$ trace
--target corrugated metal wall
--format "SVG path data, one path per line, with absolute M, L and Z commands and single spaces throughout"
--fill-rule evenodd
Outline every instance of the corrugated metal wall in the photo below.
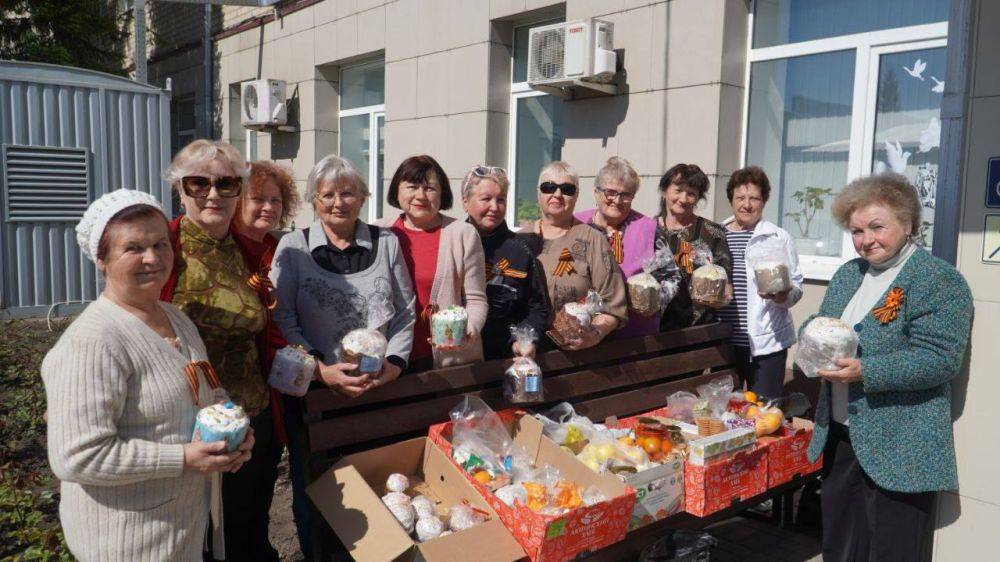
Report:
M 86 70 L 48 65 L 0 61 L 0 144 L 87 148 L 89 155 L 89 195 L 91 201 L 109 191 L 123 187 L 152 193 L 160 199 L 169 213 L 171 202 L 169 188 L 160 178 L 160 173 L 169 162 L 169 97 L 166 92 L 122 78 Z M 11 221 L 0 204 L 0 308 L 14 315 L 44 314 L 53 303 L 94 300 L 98 293 L 98 274 L 95 267 L 80 253 L 75 236 L 75 221 Z

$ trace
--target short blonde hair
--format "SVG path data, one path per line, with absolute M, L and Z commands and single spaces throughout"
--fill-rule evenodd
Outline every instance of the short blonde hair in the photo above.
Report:
M 922 208 L 916 189 L 904 176 L 892 173 L 885 173 L 859 178 L 851 182 L 840 191 L 832 204 L 832 213 L 836 221 L 844 228 L 848 228 L 851 216 L 858 210 L 873 204 L 882 205 L 890 209 L 901 223 L 910 225 L 910 234 L 915 235 L 920 229 Z
M 359 195 L 367 199 L 371 195 L 365 179 L 349 161 L 332 153 L 315 164 L 307 179 L 306 197 L 310 201 L 314 198 L 320 185 L 325 182 L 332 182 L 336 184 L 345 181 L 353 185 Z
M 250 167 L 250 174 L 247 189 L 244 189 L 237 206 L 236 216 L 239 216 L 245 200 L 250 198 L 259 187 L 266 181 L 273 181 L 278 188 L 282 202 L 282 213 L 278 221 L 278 226 L 283 229 L 288 225 L 290 218 L 294 216 L 300 202 L 300 198 L 294 182 L 293 172 L 289 166 L 273 162 L 268 160 L 251 162 Z
M 479 166 L 477 165 L 468 171 L 463 180 L 461 193 L 463 200 L 467 200 L 471 195 L 473 190 L 484 180 L 492 181 L 497 184 L 500 189 L 502 195 L 506 197 L 510 184 L 509 179 L 505 172 L 501 173 L 501 169 L 495 167 Z M 486 173 L 481 175 L 475 172 L 479 169 L 486 170 Z
M 217 159 L 229 166 L 236 175 L 245 179 L 250 176 L 250 169 L 242 154 L 228 142 L 199 139 L 188 144 L 177 153 L 162 175 L 163 179 L 173 186 L 177 186 L 183 177 L 188 176 L 197 165 Z
M 613 181 L 621 183 L 624 187 L 633 191 L 637 192 L 640 186 L 640 179 L 637 172 L 628 160 L 617 156 L 611 156 L 599 170 L 595 178 L 595 187 L 603 188 L 605 183 Z
M 568 162 L 558 160 L 550 162 L 543 167 L 539 174 L 538 184 L 542 183 L 543 178 L 547 177 L 569 176 L 574 185 L 579 185 L 579 176 L 572 166 Z

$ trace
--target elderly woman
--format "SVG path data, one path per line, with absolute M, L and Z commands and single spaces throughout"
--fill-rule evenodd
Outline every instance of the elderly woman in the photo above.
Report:
M 238 202 L 234 221 L 237 229 L 240 233 L 255 241 L 265 243 L 273 249 L 278 242 L 270 232 L 287 227 L 299 204 L 299 199 L 291 169 L 271 161 L 257 161 L 250 164 L 250 174 L 247 186 Z
M 858 358 L 837 360 L 837 369 L 818 372 L 823 379 L 809 458 L 815 460 L 823 452 L 822 507 L 824 560 L 921 560 L 934 526 L 933 507 L 938 491 L 958 488 L 951 416 L 951 380 L 959 373 L 969 339 L 973 305 L 967 282 L 954 267 L 934 257 L 913 241 L 921 220 L 921 206 L 915 189 L 901 176 L 887 174 L 856 179 L 839 193 L 831 209 L 838 222 L 849 230 L 859 257 L 844 264 L 831 280 L 818 315 L 836 317 L 853 326 L 859 338 Z
M 616 261 L 606 236 L 575 218 L 573 212 L 578 196 L 578 175 L 567 162 L 555 161 L 543 167 L 539 177 L 538 201 L 542 216 L 533 226 L 533 232 L 524 235 L 537 256 L 545 274 L 549 298 L 554 311 L 559 311 L 566 303 L 583 301 L 590 290 L 594 290 L 604 300 L 604 310 L 593 318 L 589 329 L 583 331 L 582 337 L 564 342 L 565 349 L 574 350 L 592 347 L 628 321 L 625 283 L 616 266 Z
M 619 157 L 610 157 L 595 177 L 595 199 L 598 208 L 576 213 L 576 218 L 606 235 L 616 262 L 624 280 L 644 271 L 643 266 L 654 255 L 657 226 L 656 221 L 632 209 L 632 203 L 640 186 L 639 175 L 628 161 Z M 636 337 L 658 333 L 660 329 L 660 314 L 646 315 L 633 310 L 630 306 L 628 324 L 615 335 L 619 337 Z M 650 272 L 661 282 L 661 301 L 664 306 L 674 297 L 680 284 L 680 272 L 672 261 Z
M 732 255 L 732 270 L 733 300 L 718 312 L 721 321 L 728 322 L 734 327 L 729 340 L 736 349 L 738 358 L 737 371 L 750 390 L 762 396 L 779 397 L 782 393 L 787 361 L 787 351 L 795 342 L 794 326 L 789 309 L 797 303 L 802 295 L 803 276 L 798 265 L 798 256 L 791 234 L 761 217 L 770 194 L 770 180 L 760 167 L 751 166 L 734 171 L 727 185 L 726 192 L 734 213 L 724 224 L 727 243 Z M 752 265 L 745 259 L 746 253 L 761 244 L 782 247 L 792 286 L 787 290 L 773 294 L 759 291 Z
M 405 264 L 414 288 L 416 319 L 410 360 L 418 370 L 429 366 L 444 367 L 475 362 L 483 359 L 482 341 L 478 338 L 487 318 L 488 306 L 485 291 L 485 258 L 479 237 L 473 225 L 443 215 L 441 211 L 451 209 L 453 197 L 447 176 L 439 164 L 430 156 L 420 155 L 407 158 L 399 165 L 390 183 L 387 196 L 389 204 L 403 211 L 399 216 L 380 221 L 380 226 L 391 228 L 399 239 Z M 464 306 L 468 316 L 466 337 L 463 347 L 453 348 L 431 346 L 430 317 L 438 310 L 450 306 Z
M 669 303 L 661 321 L 661 328 L 665 330 L 682 328 L 701 323 L 706 323 L 716 320 L 713 308 L 722 308 L 718 303 L 704 303 L 693 301 L 690 294 L 691 275 L 700 262 L 700 254 L 704 253 L 711 262 L 724 268 L 728 276 L 732 278 L 731 256 L 723 227 L 695 214 L 696 204 L 705 199 L 709 188 L 709 179 L 698 166 L 693 164 L 678 164 L 666 171 L 659 183 L 661 198 L 658 219 L 657 248 L 668 245 L 680 269 L 683 283 L 675 298 Z M 731 283 L 726 290 L 731 294 Z
M 278 396 L 267 386 L 266 379 L 275 350 L 285 344 L 270 318 L 271 296 L 267 282 L 267 271 L 253 242 L 233 229 L 233 217 L 249 171 L 244 159 L 233 146 L 219 141 L 197 140 L 180 150 L 163 176 L 176 189 L 185 213 L 170 224 L 174 256 L 172 272 L 161 294 L 161 299 L 176 305 L 193 321 L 206 345 L 210 362 L 218 373 L 222 386 L 233 400 L 247 411 L 256 434 L 252 460 L 238 473 L 224 475 L 222 483 L 227 556 L 231 559 L 278 560 L 277 553 L 268 540 L 269 511 L 284 435 Z
M 166 219 L 156 199 L 145 193 L 119 189 L 100 198 L 89 207 L 76 229 L 82 253 L 95 262 L 105 281 L 103 292 L 68 328 L 41 364 L 48 405 L 48 455 L 53 472 L 61 480 L 60 519 L 69 548 L 78 560 L 201 560 L 209 518 L 210 494 L 209 472 L 235 472 L 248 460 L 253 444 L 252 431 L 235 453 L 225 453 L 225 442 L 191 442 L 197 411 L 222 397 L 205 370 L 193 370 L 195 379 L 185 384 L 185 367 L 209 358 L 195 325 L 175 307 L 157 300 L 174 261 Z
M 549 309 L 545 283 L 539 264 L 524 241 L 518 238 L 508 227 L 505 221 L 509 180 L 505 170 L 498 167 L 475 166 L 466 175 L 462 185 L 462 200 L 469 222 L 475 226 L 482 240 L 487 272 L 486 293 L 489 305 L 489 311 L 482 333 L 483 348 L 486 359 L 512 357 L 512 354 L 533 357 L 536 345 L 521 346 L 512 337 L 510 327 L 515 326 L 529 326 L 534 329 L 536 338 L 540 338 L 545 330 Z

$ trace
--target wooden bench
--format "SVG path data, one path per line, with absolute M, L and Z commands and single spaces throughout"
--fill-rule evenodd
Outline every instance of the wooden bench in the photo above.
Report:
M 552 351 L 541 354 L 536 358 L 544 373 L 545 404 L 534 405 L 533 410 L 540 411 L 561 401 L 573 404 L 577 412 L 595 421 L 602 421 L 609 416 L 629 416 L 663 406 L 668 395 L 679 390 L 695 391 L 697 386 L 725 373 L 738 377 L 730 368 L 735 360 L 734 350 L 725 342 L 730 330 L 729 325 L 716 323 L 639 338 L 611 342 L 576 352 Z M 463 394 L 477 395 L 497 411 L 512 406 L 504 400 L 501 384 L 509 359 L 408 374 L 393 382 L 354 399 L 347 398 L 325 389 L 314 390 L 305 395 L 304 406 L 308 450 L 308 478 L 311 482 L 342 455 L 424 435 L 430 425 L 448 420 L 450 410 L 458 404 Z M 651 543 L 667 528 L 688 527 L 719 518 L 698 519 L 688 516 L 664 520 L 629 535 L 628 548 L 612 546 L 594 556 L 606 560 L 627 559 L 633 549 Z M 322 518 L 314 509 L 315 553 L 318 560 L 341 559 L 344 552 Z M 735 513 L 735 508 L 725 510 L 728 517 Z

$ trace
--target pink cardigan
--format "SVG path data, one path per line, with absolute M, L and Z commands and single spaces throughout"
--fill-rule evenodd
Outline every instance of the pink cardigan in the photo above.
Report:
M 488 308 L 485 290 L 485 257 L 480 238 L 475 228 L 466 222 L 442 215 L 442 227 L 435 275 L 431 290 L 431 304 L 441 308 L 456 305 L 465 307 L 469 317 L 469 329 L 477 334 L 481 332 L 487 318 Z M 483 360 L 482 342 L 478 337 L 473 344 L 457 351 L 432 350 L 435 367 L 445 367 L 470 363 Z M 379 219 L 375 224 L 384 228 L 391 228 L 398 216 Z

